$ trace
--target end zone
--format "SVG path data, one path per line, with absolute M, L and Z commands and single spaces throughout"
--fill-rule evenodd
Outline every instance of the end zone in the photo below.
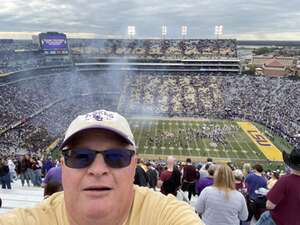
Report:
M 251 123 L 249 122 L 237 122 L 237 123 L 241 128 L 256 145 L 265 156 L 268 160 L 275 161 L 283 161 L 283 159 L 281 151 L 266 137 Z

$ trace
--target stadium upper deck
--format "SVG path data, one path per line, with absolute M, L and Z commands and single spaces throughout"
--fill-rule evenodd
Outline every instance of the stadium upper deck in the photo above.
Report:
M 236 40 L 227 39 L 219 40 L 174 40 L 150 40 L 108 39 L 87 40 L 81 39 L 70 39 L 69 42 L 70 55 L 66 56 L 45 55 L 38 46 L 30 41 L 0 40 L 0 73 L 4 73 L 21 70 L 45 66 L 70 63 L 72 60 L 80 70 L 98 70 L 109 69 L 113 66 L 114 69 L 128 70 L 132 69 L 137 70 L 153 70 L 157 69 L 166 71 L 170 70 L 175 71 L 199 71 L 232 72 L 239 73 L 240 69 L 239 61 L 237 57 L 237 44 Z
M 71 39 L 69 42 L 70 47 L 73 54 L 84 54 L 93 55 L 101 57 L 118 57 L 141 58 L 153 59 L 157 58 L 162 59 L 195 59 L 219 57 L 228 58 L 237 58 L 237 44 L 236 40 L 230 39 L 221 39 L 217 40 L 211 39 L 192 39 L 184 40 L 168 39 L 164 40 L 152 39 L 108 39 L 86 40 L 81 40 Z

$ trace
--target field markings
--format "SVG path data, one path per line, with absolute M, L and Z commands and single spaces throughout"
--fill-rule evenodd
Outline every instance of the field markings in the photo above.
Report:
M 198 138 L 194 137 L 193 138 L 193 139 L 195 143 L 195 149 L 197 152 L 198 156 L 200 156 L 200 148 L 199 147 L 196 139 Z M 198 127 L 196 123 L 192 123 L 192 127 L 193 131 L 195 126 Z
M 189 144 L 189 140 L 187 130 L 187 126 L 185 122 L 182 123 L 184 127 L 185 136 L 184 140 L 185 139 L 187 145 L 187 149 L 185 149 L 189 152 L 189 156 L 191 156 L 191 152 L 190 149 L 191 149 Z
M 182 132 L 179 137 L 180 141 L 180 143 L 178 143 L 178 147 L 179 145 L 178 150 L 180 151 L 180 155 L 184 155 L 182 153 L 183 149 L 182 145 L 179 144 L 184 142 L 182 140 L 183 136 L 182 138 L 183 134 Z M 178 135 L 179 135 L 179 131 L 181 128 L 181 123 L 180 122 L 176 125 L 177 127 L 176 131 L 177 130 L 178 131 Z
M 283 161 L 282 154 L 280 150 L 263 134 L 251 123 L 249 122 L 237 122 L 238 124 L 259 149 L 265 156 L 268 159 L 272 161 Z
M 139 130 L 138 137 L 139 143 L 138 145 L 142 144 L 142 142 L 141 144 L 142 140 L 141 138 L 143 133 L 144 127 L 144 122 L 145 122 L 144 120 L 140 121 L 136 120 L 135 123 L 138 123 L 138 126 L 135 127 L 140 129 Z M 144 152 L 146 155 L 146 151 L 147 151 L 145 148 Z
M 245 139 L 245 135 L 244 137 L 245 134 L 248 140 L 249 139 L 252 143 L 254 144 L 251 139 L 250 140 L 248 136 L 247 136 L 244 131 L 239 125 L 240 124 L 236 123 L 239 127 L 240 128 L 240 132 L 236 135 L 239 137 L 240 141 L 241 139 L 240 143 L 244 143 L 242 144 L 245 145 L 248 149 L 247 153 L 245 153 L 245 154 L 248 160 L 249 159 L 257 159 L 259 160 L 260 158 L 257 154 L 257 150 L 260 150 L 255 146 L 254 148 L 250 145 L 248 141 L 243 141 L 241 140 L 244 140 Z
M 232 140 L 228 140 L 228 142 L 231 148 L 230 151 L 234 153 L 235 157 L 236 158 L 240 158 L 237 153 L 237 150 L 232 146 L 231 141 Z M 224 127 L 225 125 L 225 121 L 220 121 L 221 124 L 222 122 Z M 229 135 L 232 137 L 233 136 L 233 138 L 236 140 L 234 141 L 238 143 L 236 139 L 235 139 L 234 135 Z M 238 145 L 240 146 L 239 143 Z M 241 148 L 240 150 L 242 150 Z
M 254 155 L 255 159 L 259 159 L 261 158 L 257 156 L 257 151 L 254 151 L 256 150 L 252 148 L 247 141 L 243 142 L 244 141 L 240 141 L 240 143 L 245 143 L 246 147 L 247 145 L 248 150 L 247 153 L 246 152 L 245 154 L 248 159 L 253 159 L 252 157 L 251 155 L 252 155 Z M 243 131 L 240 127 L 240 130 L 242 131 L 237 134 L 240 138 L 240 140 L 243 140 L 244 138 L 243 136 L 244 134 L 245 136 L 244 132 L 243 135 L 242 135 L 242 133 L 241 132 Z M 250 156 L 249 158 L 249 154 L 247 154 L 248 153 L 252 154 L 250 155 Z M 242 152 L 245 151 L 244 149 Z
M 162 150 L 162 155 L 165 155 L 165 152 L 164 152 L 166 144 L 165 146 L 165 122 L 164 121 L 160 124 L 162 124 L 162 131 L 163 135 L 161 135 L 161 139 L 162 141 L 160 149 Z
M 129 120 L 132 125 L 132 130 L 136 137 L 137 141 L 137 146 L 139 146 L 142 154 L 163 155 L 170 154 L 174 155 L 202 157 L 214 157 L 232 159 L 258 160 L 263 158 L 263 154 L 254 144 L 254 142 L 252 147 L 252 141 L 237 123 L 233 121 L 218 120 L 202 121 L 195 121 L 161 120 L 143 120 L 131 119 Z M 226 132 L 224 136 L 225 140 L 224 144 L 218 142 L 217 146 L 210 146 L 210 144 L 214 142 L 208 138 L 198 138 L 196 134 L 198 130 L 207 133 L 212 132 L 210 130 L 227 125 L 228 126 L 235 126 L 233 130 L 228 133 Z M 150 136 L 154 140 L 150 144 Z M 208 129 L 203 130 L 204 126 Z M 157 143 L 155 137 L 157 137 L 158 142 Z M 180 129 L 182 133 L 178 133 Z M 193 131 L 190 133 L 190 128 Z
M 205 151 L 207 155 L 203 156 L 206 157 L 210 156 L 208 153 L 210 149 L 206 146 L 205 141 L 206 140 L 200 139 L 200 142 L 203 143 L 204 149 L 204 153 Z M 201 121 L 199 124 L 201 127 L 202 128 L 203 127 L 203 123 Z
M 229 150 L 224 146 L 226 146 L 225 143 L 228 141 L 228 135 L 226 135 L 225 142 L 223 145 L 222 143 L 221 145 L 223 152 L 224 153 L 226 158 L 231 159 L 232 158 L 229 154 Z M 216 122 L 220 123 L 220 121 L 218 121 Z
M 152 121 L 151 130 L 151 135 L 152 133 L 152 127 L 154 131 L 154 137 L 156 137 L 157 133 L 157 126 L 155 120 Z M 152 147 L 153 151 L 153 155 L 155 155 L 155 151 L 156 147 L 153 145 Z

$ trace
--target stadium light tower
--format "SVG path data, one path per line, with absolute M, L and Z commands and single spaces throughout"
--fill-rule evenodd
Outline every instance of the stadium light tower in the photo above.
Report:
M 128 26 L 128 35 L 130 39 L 131 39 L 135 36 L 136 32 L 135 26 Z
M 187 35 L 187 26 L 182 26 L 181 29 L 181 33 L 182 39 L 186 39 L 185 38 Z
M 215 34 L 217 39 L 219 39 L 220 36 L 223 35 L 223 25 L 216 25 L 215 28 Z
M 162 39 L 166 39 L 165 38 L 167 34 L 167 27 L 168 26 L 164 25 L 161 27 L 161 31 Z

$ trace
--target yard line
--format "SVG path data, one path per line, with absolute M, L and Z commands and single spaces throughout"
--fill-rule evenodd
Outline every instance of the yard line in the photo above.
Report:
M 155 135 L 153 136 L 157 137 L 157 133 L 159 133 L 157 131 L 159 123 L 159 122 L 154 120 L 155 130 L 155 134 L 154 132 Z M 153 153 L 155 156 L 155 151 L 153 148 Z M 157 145 L 156 148 L 157 150 Z
M 139 131 L 138 138 L 139 142 L 138 147 L 140 147 L 139 145 L 145 144 L 146 143 L 142 143 L 142 139 L 141 139 L 144 128 L 144 122 L 146 121 L 142 120 L 136 120 L 136 122 L 138 125 Z M 144 152 L 145 154 L 147 150 L 144 148 Z M 142 149 L 142 146 L 141 147 Z
M 194 143 L 195 141 L 195 146 L 198 153 L 198 156 L 200 156 L 200 151 L 197 150 L 200 149 L 196 140 L 196 137 L 193 137 Z M 198 129 L 197 123 L 193 123 L 193 131 L 194 129 L 195 124 Z
M 252 151 L 258 152 L 255 150 L 257 149 L 253 149 L 248 143 L 249 142 L 243 142 L 241 143 L 246 143 L 246 144 L 248 148 L 248 151 L 249 149 L 252 155 L 254 153 Z M 255 155 L 255 159 L 262 159 L 258 156 L 257 155 L 257 154 L 254 154 Z M 248 137 L 243 130 L 239 127 L 245 136 L 247 136 L 247 139 Z M 242 137 L 241 133 L 237 134 L 241 137 Z M 248 156 L 248 154 L 245 155 Z M 250 140 L 252 141 L 251 138 Z M 252 159 L 254 158 L 249 158 Z
M 242 152 L 247 158 L 245 159 L 256 160 L 261 160 L 261 158 L 259 157 L 255 154 L 254 153 L 255 157 L 255 158 L 248 157 L 250 156 L 246 153 Z M 237 143 L 240 145 L 240 143 L 246 143 L 247 147 L 249 151 L 249 154 L 250 152 L 253 156 L 253 152 L 252 151 L 256 150 L 254 149 L 247 143 L 249 142 L 241 142 L 241 141 Z M 240 138 L 242 141 L 244 138 L 243 136 L 241 132 L 238 132 L 237 134 Z M 242 129 L 240 129 L 243 133 L 245 135 L 246 135 Z M 246 150 L 245 148 L 244 150 Z M 256 152 L 258 151 L 254 151 Z
M 234 149 L 231 143 L 231 141 L 228 141 L 228 142 L 231 147 L 231 149 L 235 156 L 235 158 L 239 159 L 240 158 L 237 153 L 233 151 L 234 150 L 237 150 L 235 149 Z M 240 148 L 241 151 L 242 149 L 238 142 L 234 136 L 235 135 L 230 135 L 230 137 L 233 137 L 239 146 Z M 224 127 L 226 125 L 224 121 L 221 121 L 221 123 L 223 123 Z
M 208 152 L 205 150 L 209 149 L 209 150 L 211 149 L 207 147 L 205 143 L 205 141 L 200 138 L 200 140 L 199 138 L 200 142 L 202 142 L 204 147 L 203 151 L 204 149 L 204 152 L 208 155 L 203 157 L 209 157 L 210 156 Z M 201 127 L 203 126 L 203 122 L 198 123 L 202 126 Z M 210 121 L 209 119 L 208 123 Z
M 190 147 L 188 138 L 187 140 L 186 137 L 188 137 L 187 128 L 186 123 L 188 122 L 184 122 L 183 124 L 184 128 L 185 136 L 186 134 L 185 138 L 184 138 L 187 145 L 187 147 L 186 151 L 188 151 L 190 156 L 191 156 Z
M 165 141 L 165 123 L 166 122 L 162 121 L 162 129 L 163 135 L 161 136 L 162 142 L 161 149 L 160 147 L 162 155 L 164 155 Z

